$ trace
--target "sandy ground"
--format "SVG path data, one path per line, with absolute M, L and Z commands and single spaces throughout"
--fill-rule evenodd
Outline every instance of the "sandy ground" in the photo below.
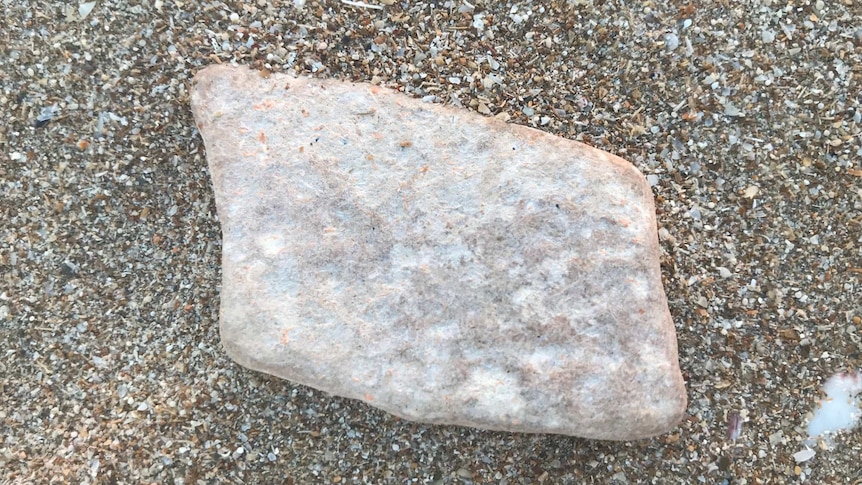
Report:
M 0 4 L 0 359 L 1 483 L 662 483 L 858 483 L 862 478 L 859 429 L 805 454 L 806 427 L 825 379 L 837 371 L 859 368 L 862 321 L 862 6 L 857 2 L 593 2 L 589 1 L 439 2 L 380 0 L 371 8 L 333 0 L 276 2 L 108 1 L 80 4 L 55 1 L 4 0 Z M 675 320 L 690 402 L 685 421 L 674 431 L 658 438 L 630 443 L 599 442 L 559 436 L 510 434 L 408 423 L 366 406 L 245 370 L 231 362 L 221 350 L 217 334 L 220 236 L 203 148 L 187 103 L 191 78 L 203 65 L 232 61 L 259 69 L 374 82 L 435 102 L 449 103 L 591 144 L 628 159 L 647 175 L 657 198 L 666 290 Z

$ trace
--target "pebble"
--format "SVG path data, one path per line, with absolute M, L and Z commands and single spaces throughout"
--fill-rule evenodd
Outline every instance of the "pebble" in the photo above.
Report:
M 678 36 L 674 33 L 665 33 L 664 38 L 665 46 L 666 50 L 671 51 L 671 52 L 677 49 L 679 45 L 679 40 Z
M 274 73 L 264 79 L 248 68 L 223 65 L 206 68 L 197 75 L 190 102 L 206 148 L 224 240 L 220 335 L 227 353 L 242 365 L 338 395 L 358 399 L 408 420 L 514 432 L 551 433 L 614 440 L 645 438 L 668 431 L 680 421 L 687 400 L 677 360 L 675 333 L 662 288 L 652 193 L 643 177 L 629 162 L 579 143 L 460 109 L 431 105 L 375 85 L 290 77 Z M 324 169 L 319 164 L 322 155 L 338 162 Z

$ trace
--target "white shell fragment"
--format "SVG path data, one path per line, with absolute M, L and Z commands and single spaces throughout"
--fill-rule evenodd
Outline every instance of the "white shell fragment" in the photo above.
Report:
M 93 1 L 89 2 L 80 3 L 78 7 L 78 13 L 81 20 L 86 19 L 90 14 L 93 10 L 97 2 Z
M 817 454 L 813 449 L 809 448 L 804 449 L 797 452 L 793 455 L 794 460 L 798 463 L 802 463 L 811 459 Z
M 856 372 L 849 372 L 835 374 L 827 380 L 823 387 L 826 397 L 822 399 L 813 417 L 808 425 L 808 433 L 810 438 L 816 438 L 826 434 L 832 434 L 837 432 L 851 430 L 858 424 L 860 414 L 858 394 L 862 391 L 862 373 Z

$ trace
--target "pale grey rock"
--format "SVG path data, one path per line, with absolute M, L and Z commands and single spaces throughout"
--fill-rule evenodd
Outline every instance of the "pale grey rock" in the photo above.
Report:
M 274 75 L 267 78 L 244 68 L 221 65 L 204 69 L 197 75 L 190 101 L 205 143 L 223 235 L 223 278 L 220 331 L 224 348 L 239 364 L 335 394 L 357 399 L 410 420 L 522 432 L 545 432 L 614 440 L 645 438 L 670 430 L 681 419 L 687 401 L 678 362 L 675 333 L 660 278 L 659 251 L 652 193 L 643 176 L 625 160 L 581 144 L 465 111 L 434 105 L 377 86 Z

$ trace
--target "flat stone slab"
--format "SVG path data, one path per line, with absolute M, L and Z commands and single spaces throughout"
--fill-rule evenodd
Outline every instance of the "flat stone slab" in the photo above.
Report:
M 239 364 L 341 396 L 358 399 L 408 420 L 520 432 L 558 433 L 596 439 L 623 440 L 643 438 L 669 431 L 683 416 L 687 398 L 678 364 L 676 336 L 661 282 L 654 202 L 646 180 L 630 163 L 605 152 L 533 129 L 505 123 L 464 110 L 425 103 L 382 87 L 274 74 L 266 78 L 246 68 L 217 65 L 198 72 L 191 95 L 192 108 L 206 148 L 224 240 L 220 328 L 223 347 Z

